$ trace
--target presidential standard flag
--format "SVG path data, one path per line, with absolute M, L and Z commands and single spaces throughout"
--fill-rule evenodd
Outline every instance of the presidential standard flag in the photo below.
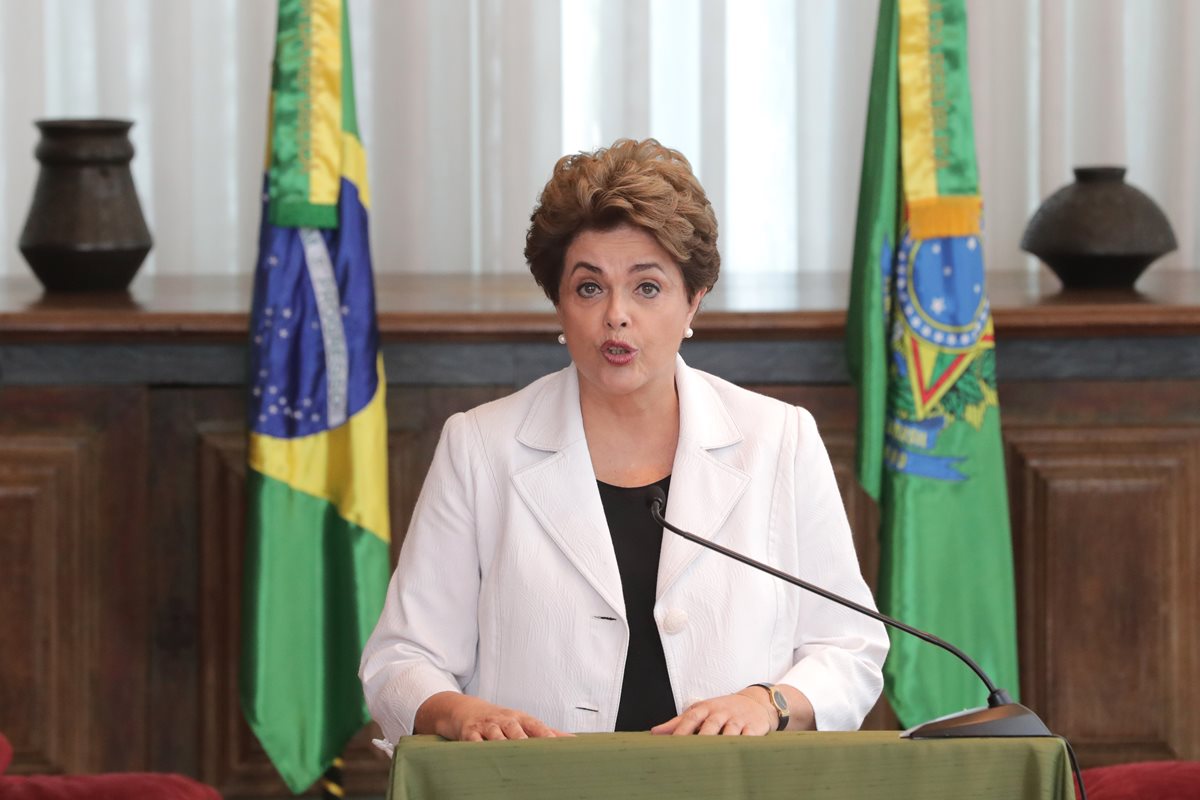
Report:
M 246 719 L 289 788 L 297 794 L 313 784 L 369 719 L 357 673 L 360 654 L 381 610 L 389 574 L 385 404 L 368 241 L 366 161 L 357 131 L 347 12 L 343 0 L 280 0 L 272 85 L 267 169 L 251 324 L 247 520 L 242 619 L 241 702 Z
M 881 506 L 881 556 L 878 601 L 882 610 L 958 645 L 1015 697 L 1018 688 L 1012 555 L 995 370 L 993 324 L 985 292 L 981 242 L 981 206 L 975 160 L 967 54 L 965 0 L 881 0 L 860 189 L 847 338 L 849 365 L 861 395 L 856 470 L 865 489 Z M 907 635 L 892 632 L 892 648 L 884 670 L 887 694 L 902 724 L 909 725 L 985 703 L 988 692 L 975 675 L 951 655 Z

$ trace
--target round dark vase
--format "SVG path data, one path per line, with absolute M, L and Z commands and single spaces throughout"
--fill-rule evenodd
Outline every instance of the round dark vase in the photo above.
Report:
M 1075 169 L 1076 182 L 1062 188 L 1047 198 L 1029 221 L 1020 245 L 1023 250 L 1037 256 L 1057 275 L 1066 288 L 1130 288 L 1153 261 L 1178 247 L 1168 218 L 1152 199 L 1140 190 L 1124 182 L 1125 167 L 1080 167 Z
M 41 166 L 30 210 L 18 243 L 20 250 L 45 288 L 51 291 L 81 291 L 122 290 L 128 286 L 153 244 L 139 203 L 130 168 L 134 150 L 128 136 L 132 121 L 105 119 L 71 119 L 36 121 L 42 137 L 34 152 Z

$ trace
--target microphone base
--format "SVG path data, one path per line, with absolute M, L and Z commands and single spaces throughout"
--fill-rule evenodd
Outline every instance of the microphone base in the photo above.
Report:
M 1036 714 L 1026 707 L 1017 703 L 1008 703 L 993 707 L 968 710 L 936 719 L 908 729 L 901 734 L 901 738 L 922 739 L 993 737 L 1046 737 L 1054 736 Z

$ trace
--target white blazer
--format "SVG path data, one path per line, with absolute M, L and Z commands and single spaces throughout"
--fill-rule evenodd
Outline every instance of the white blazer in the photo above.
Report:
M 363 653 L 360 672 L 369 709 L 391 742 L 411 733 L 417 708 L 432 694 L 459 690 L 533 715 L 555 728 L 576 732 L 614 730 L 629 638 L 620 577 L 586 442 L 580 409 L 577 371 L 571 366 L 501 399 L 448 419 L 414 513 L 380 619 Z M 873 607 L 873 601 L 861 575 L 834 474 L 810 413 L 687 367 L 680 357 L 675 371 L 681 421 L 666 515 L 675 525 Z M 664 531 L 654 610 L 677 709 L 760 682 L 788 683 L 806 694 L 815 710 L 819 730 L 856 729 L 880 693 L 888 640 L 881 624 Z

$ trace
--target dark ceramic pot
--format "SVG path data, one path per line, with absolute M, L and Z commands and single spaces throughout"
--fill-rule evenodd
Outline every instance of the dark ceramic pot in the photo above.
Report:
M 135 151 L 127 135 L 133 123 L 120 120 L 45 120 L 36 122 L 42 137 L 34 152 L 41 166 L 29 214 L 18 247 L 47 291 L 122 290 L 128 286 L 153 244 L 137 196 L 129 166 Z
M 1164 213 L 1148 195 L 1124 182 L 1125 167 L 1081 167 L 1075 169 L 1076 182 L 1060 189 L 1044 201 L 1028 223 L 1020 247 L 1043 261 L 1059 278 L 1066 288 L 1129 288 L 1153 261 L 1177 248 L 1175 236 Z

